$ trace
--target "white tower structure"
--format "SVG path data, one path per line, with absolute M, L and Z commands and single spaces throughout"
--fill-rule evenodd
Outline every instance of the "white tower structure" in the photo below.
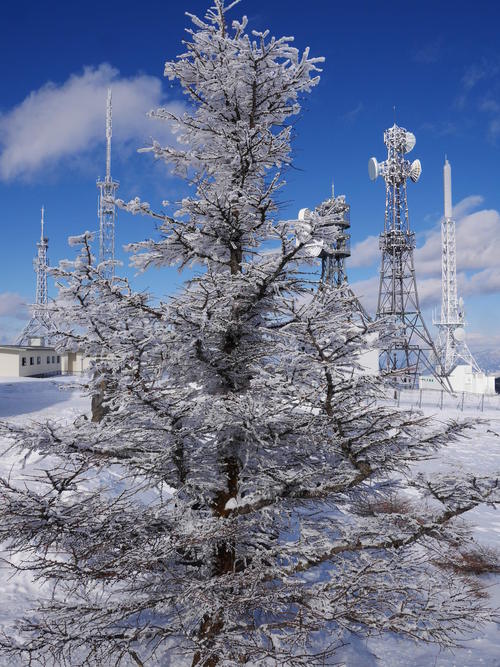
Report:
M 439 321 L 433 321 L 439 330 L 437 350 L 443 374 L 448 376 L 461 360 L 470 365 L 478 372 L 481 372 L 465 341 L 465 317 L 463 299 L 457 297 L 456 256 L 455 222 L 452 216 L 451 166 L 446 157 L 443 170 L 444 182 L 444 216 L 441 227 L 442 249 L 442 291 L 441 316 Z
M 40 241 L 37 242 L 37 256 L 33 261 L 33 266 L 36 273 L 36 288 L 35 303 L 32 309 L 32 317 L 20 335 L 16 342 L 19 345 L 28 344 L 30 338 L 39 336 L 48 337 L 50 333 L 49 319 L 46 311 L 46 307 L 48 302 L 47 283 L 47 273 L 48 261 L 47 257 L 48 245 L 48 238 L 44 236 L 44 208 L 42 205 L 41 214 L 41 234 Z
M 439 383 L 448 388 L 449 383 L 443 381 L 434 369 L 433 360 L 437 358 L 435 347 L 422 315 L 418 297 L 413 252 L 416 245 L 415 234 L 410 227 L 407 200 L 407 179 L 417 183 L 421 173 L 421 162 L 417 159 L 410 163 L 406 156 L 413 148 L 416 142 L 415 135 L 395 124 L 384 132 L 384 142 L 387 148 L 387 159 L 380 164 L 374 157 L 369 160 L 368 168 L 370 180 L 376 180 L 379 175 L 384 179 L 386 194 L 384 232 L 380 235 L 381 263 L 378 301 L 376 319 L 393 320 L 395 327 L 393 333 L 384 338 L 384 345 L 381 349 L 380 360 L 380 369 L 388 372 L 401 384 L 412 387 L 416 386 L 419 375 L 425 370 L 434 375 Z
M 327 284 L 337 287 L 343 286 L 350 295 L 352 299 L 353 310 L 366 322 L 372 321 L 371 319 L 349 286 L 346 269 L 346 259 L 351 256 L 350 245 L 350 206 L 347 202 L 345 195 L 335 195 L 333 183 L 331 196 L 319 204 L 315 209 L 315 213 L 322 218 L 324 226 L 334 231 L 334 239 L 330 243 L 323 241 L 309 244 L 306 249 L 308 256 L 321 258 L 321 273 L 320 284 Z M 298 219 L 307 222 L 312 213 L 308 208 L 302 208 L 298 214 Z
M 308 255 L 322 258 L 322 272 L 321 281 L 337 286 L 343 285 L 347 280 L 345 269 L 345 259 L 350 256 L 350 207 L 344 195 L 335 196 L 332 183 L 332 196 L 324 201 L 316 207 L 315 212 L 324 219 L 325 226 L 336 230 L 335 241 L 329 244 L 324 242 L 308 245 L 307 249 Z M 298 220 L 307 221 L 312 212 L 308 209 L 304 208 L 299 211 Z
M 115 220 L 116 214 L 114 200 L 119 183 L 111 178 L 111 148 L 112 126 L 112 96 L 111 89 L 108 89 L 106 111 L 106 174 L 104 180 L 98 179 L 97 186 L 99 190 L 98 209 L 100 228 L 99 262 L 110 262 L 106 268 L 103 275 L 110 280 L 114 277 L 114 269 L 113 265 L 115 246 Z

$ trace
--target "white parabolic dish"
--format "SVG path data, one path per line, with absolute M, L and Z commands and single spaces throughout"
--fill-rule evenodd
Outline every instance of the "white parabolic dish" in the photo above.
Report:
M 463 342 L 465 339 L 465 329 L 462 327 L 458 327 L 460 328 L 455 329 L 453 333 L 453 335 L 454 339 L 458 342 Z
M 414 134 L 410 132 L 406 132 L 405 139 L 405 152 L 408 153 L 413 149 L 416 143 L 416 138 Z
M 373 157 L 369 159 L 368 164 L 368 171 L 369 177 L 372 181 L 376 180 L 379 174 L 379 166 L 377 161 L 375 157 Z
M 422 170 L 421 163 L 419 159 L 415 159 L 411 165 L 410 172 L 410 177 L 413 182 L 417 182 L 419 180 Z

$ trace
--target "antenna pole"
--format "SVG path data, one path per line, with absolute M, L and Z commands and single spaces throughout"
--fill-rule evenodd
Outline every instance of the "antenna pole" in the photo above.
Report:
M 32 307 L 32 315 L 30 320 L 16 341 L 16 345 L 28 345 L 31 338 L 41 336 L 49 339 L 52 326 L 51 328 L 50 319 L 46 309 L 48 302 L 47 279 L 48 257 L 47 259 L 48 247 L 48 239 L 44 235 L 44 206 L 41 207 L 41 234 L 40 241 L 37 242 L 37 255 L 33 261 L 33 267 L 36 274 L 36 287 L 35 302 Z
M 108 88 L 107 94 L 106 111 L 106 172 L 104 180 L 98 179 L 97 186 L 99 190 L 98 209 L 100 237 L 99 254 L 99 263 L 106 263 L 101 274 L 109 280 L 113 280 L 114 274 L 115 240 L 115 223 L 116 213 L 114 201 L 119 184 L 118 182 L 113 180 L 111 176 L 111 148 L 112 126 L 112 95 L 111 88 Z
M 111 148 L 112 126 L 112 95 L 111 88 L 108 88 L 107 95 L 106 122 L 106 139 L 107 143 L 106 152 L 106 181 L 110 182 L 111 178 Z
M 465 341 L 465 316 L 462 302 L 458 300 L 457 289 L 456 262 L 456 246 L 455 223 L 452 214 L 451 166 L 446 156 L 443 171 L 444 197 L 444 215 L 441 225 L 442 255 L 442 290 L 441 317 L 439 321 L 433 321 L 439 331 L 437 347 L 443 375 L 448 376 L 454 369 L 460 360 L 471 365 L 476 372 L 480 372 L 480 368 L 471 353 Z

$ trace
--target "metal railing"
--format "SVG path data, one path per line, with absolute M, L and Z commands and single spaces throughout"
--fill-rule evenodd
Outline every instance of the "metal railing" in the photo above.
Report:
M 500 412 L 500 395 L 480 394 L 465 392 L 457 392 L 452 394 L 443 390 L 419 389 L 396 389 L 387 389 L 386 398 L 400 407 L 434 408 L 440 410 L 456 410 L 462 412 L 482 412 L 494 410 Z

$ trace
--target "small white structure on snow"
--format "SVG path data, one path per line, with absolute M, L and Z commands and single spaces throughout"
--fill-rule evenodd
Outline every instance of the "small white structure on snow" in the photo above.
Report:
M 80 374 L 86 371 L 90 365 L 90 360 L 80 352 L 57 353 L 54 347 L 46 346 L 44 337 L 31 337 L 28 345 L 0 345 L 0 377 L 44 377 L 65 374 Z
M 24 346 L 20 345 L 0 345 L 0 377 L 42 377 L 61 374 L 61 355 L 58 354 L 53 347 L 45 346 L 45 342 L 43 337 L 34 337 L 29 340 L 29 344 Z
M 485 373 L 475 371 L 472 365 L 461 364 L 456 366 L 448 376 L 453 392 L 457 393 L 466 392 L 466 393 L 492 395 L 500 394 L 500 378 L 493 375 L 486 375 Z M 441 390 L 443 387 L 434 376 L 420 376 L 419 381 L 419 385 L 420 389 L 426 389 Z

